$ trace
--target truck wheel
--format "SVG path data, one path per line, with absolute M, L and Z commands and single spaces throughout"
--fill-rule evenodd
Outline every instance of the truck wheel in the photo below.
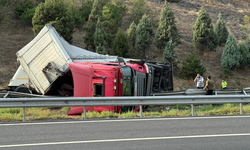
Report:
M 14 92 L 18 92 L 27 93 L 31 94 L 31 93 L 27 87 L 16 87 L 18 88 L 14 89 Z

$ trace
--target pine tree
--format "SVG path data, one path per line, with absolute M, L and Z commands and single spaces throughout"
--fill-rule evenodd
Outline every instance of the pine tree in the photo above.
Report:
M 79 8 L 79 12 L 80 16 L 85 20 L 83 21 L 87 21 L 92 10 L 93 4 L 93 0 L 87 0 L 83 3 L 82 7 Z
M 67 0 L 46 0 L 45 3 L 41 3 L 38 5 L 33 18 L 32 21 L 34 35 L 37 35 L 44 26 L 44 25 L 49 23 L 50 24 L 54 27 L 61 36 L 70 43 L 72 43 L 73 36 L 72 38 L 74 28 L 75 28 L 74 18 L 72 17 L 72 13 L 69 8 L 68 5 Z
M 216 41 L 218 40 L 214 40 L 214 37 L 216 37 L 214 30 L 213 32 L 213 27 L 211 23 L 211 18 L 210 20 L 209 15 L 203 7 L 202 7 L 199 12 L 199 14 L 195 24 L 193 27 L 193 46 L 198 49 L 199 49 L 203 52 L 205 50 L 212 50 L 216 48 L 217 44 Z
M 130 57 L 133 58 L 134 58 L 135 54 L 134 53 L 134 49 L 136 38 L 136 29 L 137 27 L 135 23 L 133 22 L 129 25 L 131 26 L 127 29 L 126 33 L 128 40 L 129 45 L 130 49 L 129 47 L 130 51 L 129 49 Z
M 200 59 L 196 56 L 194 52 L 193 52 L 183 61 L 181 70 L 180 71 L 180 77 L 185 79 L 192 78 L 198 73 L 202 75 L 202 74 L 207 71 L 206 70 L 205 68 L 201 63 Z
M 107 34 L 106 35 L 107 43 L 110 45 L 112 45 L 112 41 L 113 42 L 118 29 L 120 26 L 122 22 L 122 19 L 125 14 L 127 11 L 128 10 L 126 6 L 124 5 L 122 0 L 112 0 L 111 2 L 104 5 L 103 8 L 102 12 L 103 20 L 103 25 Z
M 215 28 L 215 30 L 218 36 L 218 43 L 219 45 L 227 43 L 226 42 L 227 38 L 229 34 L 227 27 L 226 29 L 226 24 L 225 20 L 222 19 L 222 17 L 221 13 L 219 13 L 217 22 Z
M 174 44 L 172 40 L 171 40 L 169 41 L 168 41 L 164 49 L 163 54 L 164 59 L 164 63 L 168 63 L 173 65 L 173 68 L 178 69 L 178 65 L 179 61 L 177 57 L 178 55 L 177 51 L 174 50 L 174 49 L 176 46 L 175 42 Z
M 113 53 L 114 55 L 118 55 L 118 56 L 127 58 L 130 57 L 129 52 L 129 46 L 127 37 L 125 33 L 126 32 L 121 31 L 123 30 L 118 30 L 117 35 L 116 33 L 116 37 L 114 41 L 113 48 Z
M 105 35 L 105 31 L 103 30 L 102 23 L 100 20 L 99 16 L 98 18 L 95 31 L 94 36 L 94 45 L 97 49 L 96 48 L 96 52 L 101 54 L 105 54 L 107 53 L 105 49 L 106 44 Z
M 88 22 L 86 24 L 85 29 L 84 27 L 85 31 L 84 41 L 87 46 L 86 48 L 89 49 L 93 49 L 95 48 L 94 43 L 94 36 L 93 36 L 95 32 L 97 20 L 98 20 L 98 16 L 101 16 L 101 10 L 102 6 L 99 0 L 94 0 L 94 2 L 91 12 L 89 16 Z
M 176 26 L 175 16 L 172 9 L 169 5 L 167 1 L 165 1 L 165 4 L 161 12 L 159 23 L 156 33 L 155 39 L 156 41 L 156 45 L 158 49 L 163 49 L 166 45 L 168 41 L 172 40 L 177 45 L 181 43 L 180 39 L 180 35 Z
M 229 34 L 228 39 L 227 37 L 227 41 L 225 45 L 221 59 L 221 65 L 223 68 L 227 68 L 232 69 L 234 67 L 239 68 L 237 67 L 241 67 L 240 66 L 241 53 L 234 37 L 232 34 Z
M 132 0 L 132 5 L 133 3 L 131 10 L 130 9 L 131 13 L 130 18 L 129 18 L 131 22 L 133 21 L 137 24 L 138 24 L 143 15 L 146 13 L 146 0 Z
M 243 67 L 247 65 L 249 61 L 250 57 L 250 54 L 248 49 L 246 45 L 243 41 L 240 41 L 238 44 L 239 49 L 241 54 L 240 61 L 240 67 Z
M 152 42 L 153 36 L 153 29 L 152 24 L 148 17 L 147 17 L 145 13 L 140 21 L 136 29 L 136 34 L 135 51 L 135 56 L 138 58 L 142 59 L 146 59 L 146 53 Z
M 133 48 L 134 48 L 136 37 L 136 30 L 137 26 L 134 22 L 134 20 L 130 25 L 130 26 L 126 32 L 128 39 L 129 43 L 132 47 Z

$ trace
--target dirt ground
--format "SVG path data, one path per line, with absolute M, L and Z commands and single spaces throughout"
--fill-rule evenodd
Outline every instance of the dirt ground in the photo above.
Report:
M 176 16 L 177 26 L 182 37 L 182 45 L 179 45 L 176 49 L 179 55 L 179 60 L 182 61 L 194 50 L 207 70 L 204 76 L 211 75 L 216 83 L 216 88 L 219 89 L 221 80 L 220 76 L 221 70 L 220 61 L 223 50 L 223 47 L 218 47 L 214 52 L 205 52 L 204 54 L 200 54 L 198 50 L 194 49 L 192 45 L 192 27 L 196 21 L 199 9 L 203 6 L 210 15 L 213 24 L 215 25 L 219 12 L 221 12 L 222 16 L 226 21 L 226 24 L 230 32 L 233 33 L 237 41 L 246 39 L 246 34 L 242 31 L 240 26 L 242 25 L 244 15 L 250 16 L 249 8 L 250 4 L 249 0 L 213 0 L 209 1 L 205 0 L 183 0 L 178 3 L 170 3 L 171 6 Z M 34 37 L 32 30 L 32 28 L 25 25 L 14 17 L 14 13 L 10 11 L 6 11 L 4 22 L 1 22 L 0 27 L 0 88 L 6 88 L 10 80 L 14 74 L 19 64 L 16 60 L 16 56 L 15 53 L 31 41 Z M 250 67 L 246 68 L 232 70 L 233 75 L 227 80 L 229 88 L 234 89 L 248 87 L 250 87 Z M 178 77 L 178 72 L 174 72 L 174 90 L 183 90 L 189 88 L 195 88 L 195 85 L 192 79 L 188 80 L 183 80 Z M 73 45 L 84 48 L 83 37 L 84 32 L 82 28 L 75 29 Z M 162 0 L 148 0 L 147 5 L 155 12 L 157 17 L 159 17 L 161 9 L 164 4 L 159 2 Z M 127 30 L 130 23 L 128 19 L 129 13 L 123 18 L 122 29 Z M 125 5 L 131 6 L 131 0 L 125 0 Z M 158 57 L 157 60 L 161 61 L 162 57 Z M 153 51 L 157 50 L 153 47 L 151 47 Z

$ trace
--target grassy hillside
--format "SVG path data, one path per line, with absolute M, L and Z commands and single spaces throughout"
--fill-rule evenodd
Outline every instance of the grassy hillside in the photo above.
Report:
M 170 3 L 176 16 L 177 25 L 182 37 L 182 45 L 178 46 L 176 49 L 179 54 L 180 61 L 183 61 L 190 52 L 194 50 L 199 56 L 203 65 L 205 66 L 207 71 L 203 76 L 211 75 L 216 83 L 216 88 L 219 89 L 221 80 L 220 75 L 221 71 L 220 60 L 223 51 L 223 47 L 219 47 L 213 52 L 206 52 L 203 54 L 199 54 L 199 51 L 194 49 L 192 45 L 192 27 L 196 21 L 199 9 L 203 6 L 210 15 L 213 24 L 215 25 L 219 11 L 221 12 L 223 17 L 226 21 L 226 24 L 230 32 L 233 33 L 237 41 L 246 39 L 245 33 L 241 30 L 240 26 L 243 22 L 244 15 L 250 15 L 249 7 L 250 3 L 245 0 L 213 0 L 209 3 L 205 0 L 183 0 L 178 3 Z M 0 26 L 0 88 L 5 88 L 19 65 L 14 54 L 34 38 L 32 28 L 25 25 L 20 20 L 16 19 L 10 8 L 5 8 L 3 17 Z M 228 87 L 234 89 L 248 87 L 250 86 L 250 68 L 245 68 L 241 69 L 237 69 L 233 70 L 233 75 L 228 79 L 226 79 L 228 83 Z M 178 77 L 178 72 L 175 72 L 174 77 L 174 90 L 183 90 L 189 88 L 195 88 L 195 85 L 192 79 L 188 80 L 183 80 Z M 80 47 L 85 47 L 83 40 L 83 36 L 84 32 L 82 28 L 75 29 L 73 44 Z M 148 0 L 147 4 L 157 15 L 159 18 L 160 11 L 164 4 L 159 2 L 162 0 Z M 129 13 L 123 19 L 122 29 L 126 30 L 130 23 L 128 19 Z M 125 4 L 129 7 L 131 6 L 131 2 L 129 0 L 125 0 Z M 157 53 L 156 47 L 152 46 L 152 49 Z M 161 56 L 156 59 L 162 61 Z

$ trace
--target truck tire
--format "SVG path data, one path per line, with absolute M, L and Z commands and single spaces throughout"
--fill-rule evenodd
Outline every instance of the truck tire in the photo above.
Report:
M 14 92 L 18 92 L 27 93 L 31 94 L 31 93 L 27 87 L 18 87 L 14 89 Z

